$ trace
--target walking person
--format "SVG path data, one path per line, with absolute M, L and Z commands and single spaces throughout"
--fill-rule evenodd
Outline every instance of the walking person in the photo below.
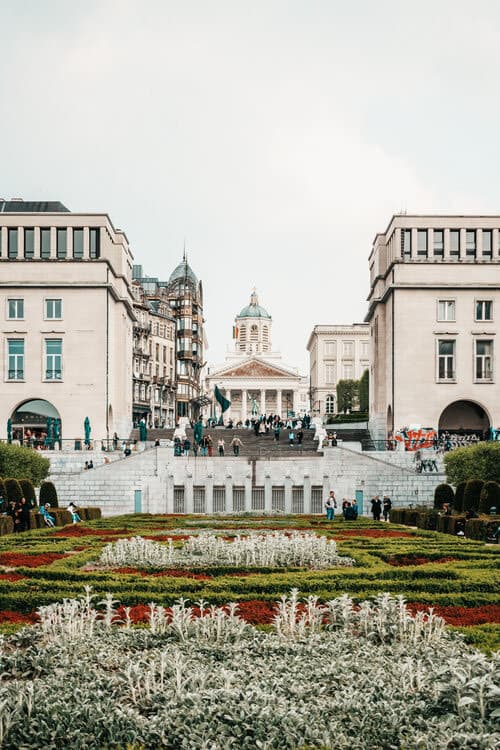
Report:
M 68 506 L 68 510 L 71 514 L 72 518 L 72 523 L 75 524 L 81 522 L 81 519 L 79 515 L 76 507 L 73 502 L 70 502 Z
M 324 506 L 326 510 L 326 519 L 333 521 L 334 517 L 335 510 L 337 507 L 337 503 L 335 497 L 335 493 L 332 489 L 326 499 Z
M 239 437 L 235 436 L 234 436 L 230 444 L 230 445 L 233 449 L 233 452 L 234 456 L 239 456 L 240 452 L 240 448 L 243 447 L 242 441 L 241 441 Z
M 371 503 L 371 509 L 374 522 L 375 521 L 380 521 L 380 519 L 382 508 L 382 504 L 378 495 L 372 498 Z
M 211 436 L 209 434 L 207 437 L 207 444 L 208 456 L 211 457 L 212 457 L 213 453 L 213 440 Z
M 294 429 L 291 429 L 288 435 L 289 442 L 289 446 L 294 446 L 295 440 L 295 434 L 293 430 Z
M 225 446 L 225 442 L 223 438 L 220 438 L 218 441 L 218 453 L 220 457 L 224 456 Z
M 387 522 L 389 521 L 391 508 L 392 508 L 392 503 L 390 498 L 386 495 L 384 495 L 383 500 L 383 513 L 384 521 Z
M 190 440 L 186 437 L 184 440 L 183 445 L 183 451 L 185 456 L 189 456 L 189 453 L 191 446 Z

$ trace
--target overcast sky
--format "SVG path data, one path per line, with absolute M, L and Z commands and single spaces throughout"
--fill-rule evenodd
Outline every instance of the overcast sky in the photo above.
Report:
M 74 211 L 104 211 L 127 233 L 136 260 L 150 276 L 167 277 L 180 260 L 185 239 L 192 268 L 204 283 L 209 363 L 223 361 L 235 314 L 247 303 L 253 285 L 273 318 L 273 340 L 289 364 L 308 370 L 307 339 L 315 324 L 360 322 L 365 315 L 368 290 L 368 257 L 375 232 L 384 230 L 393 212 L 500 212 L 499 148 L 500 3 L 495 0 L 418 0 L 341 0 L 139 0 L 0 0 L 0 195 L 4 197 L 60 200 Z

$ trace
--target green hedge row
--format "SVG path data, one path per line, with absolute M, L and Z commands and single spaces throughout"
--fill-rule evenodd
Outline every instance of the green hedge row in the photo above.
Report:
M 462 530 L 467 538 L 483 541 L 490 539 L 500 525 L 500 516 L 483 516 L 467 520 L 464 515 L 440 515 L 434 510 L 417 510 L 405 508 L 396 508 L 391 511 L 391 522 L 423 529 L 436 530 L 442 533 L 457 535 Z
M 64 509 L 56 508 L 50 508 L 50 514 L 55 520 L 55 526 L 64 526 L 72 523 L 72 517 L 70 512 Z M 82 521 L 88 521 L 100 519 L 102 516 L 101 508 L 77 508 L 78 512 Z M 37 509 L 30 510 L 30 529 L 47 528 L 43 518 Z M 0 516 L 0 536 L 12 533 L 14 530 L 12 518 L 6 515 Z

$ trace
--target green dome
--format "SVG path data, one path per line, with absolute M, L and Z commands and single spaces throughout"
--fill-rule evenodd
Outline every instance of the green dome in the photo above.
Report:
M 240 318 L 264 318 L 271 319 L 271 317 L 267 311 L 263 307 L 258 304 L 258 299 L 255 289 L 251 296 L 250 304 L 243 308 L 237 317 Z
M 196 276 L 189 265 L 185 257 L 180 264 L 175 268 L 171 275 L 169 279 L 169 284 L 186 279 L 190 280 L 195 286 L 198 284 L 198 280 Z

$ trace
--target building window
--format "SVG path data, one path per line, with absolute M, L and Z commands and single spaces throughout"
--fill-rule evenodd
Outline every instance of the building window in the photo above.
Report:
M 50 228 L 41 228 L 40 233 L 40 253 L 42 259 L 50 259 L 51 243 L 51 233 Z
M 58 320 L 62 319 L 62 299 L 45 299 L 45 319 L 50 320 Z
M 253 341 L 257 341 L 258 339 L 258 329 L 257 325 L 253 324 L 250 329 L 250 340 Z
M 24 299 L 7 299 L 7 318 L 10 320 L 20 320 L 24 319 Z
M 450 230 L 450 256 L 455 257 L 460 257 L 460 230 Z
M 444 229 L 435 229 L 433 233 L 433 255 L 436 257 L 444 257 Z
M 492 381 L 493 377 L 493 340 L 475 340 L 475 377 L 476 381 Z
M 324 347 L 325 346 L 324 352 L 325 351 L 325 356 L 336 356 L 336 342 L 335 340 L 331 340 L 329 341 L 325 341 Z
M 25 228 L 24 233 L 24 259 L 30 259 L 34 258 L 34 228 Z
M 45 380 L 62 380 L 62 339 L 45 339 L 45 357 L 46 365 Z
M 8 380 L 24 380 L 24 339 L 8 339 Z
M 456 317 L 456 309 L 455 300 L 438 300 L 437 307 L 437 320 L 440 322 L 451 321 L 455 321 Z
M 451 381 L 455 380 L 455 340 L 438 340 L 438 381 Z
M 493 304 L 492 300 L 477 300 L 475 304 L 475 321 L 490 321 L 493 319 L 492 310 Z
M 349 364 L 347 364 L 343 366 L 343 378 L 348 380 L 353 378 L 353 366 Z
M 83 228 L 73 228 L 73 259 L 83 259 L 84 254 L 83 235 Z
M 411 229 L 404 229 L 401 233 L 401 241 L 402 257 L 411 257 L 411 240 L 412 234 Z
M 417 255 L 420 256 L 427 257 L 428 253 L 428 233 L 426 229 L 422 230 L 420 228 L 417 232 Z
M 368 357 L 369 355 L 369 341 L 361 341 L 361 357 Z
M 345 341 L 347 342 L 343 342 L 343 356 L 346 357 L 352 357 L 354 352 L 354 346 L 353 342 Z
M 67 255 L 67 230 L 64 228 L 57 228 L 57 242 L 56 246 L 57 250 L 57 259 L 65 259 Z
M 335 407 L 334 396 L 330 394 L 326 398 L 326 414 L 334 414 L 335 412 Z
M 96 259 L 100 257 L 100 228 L 91 228 L 89 231 L 89 244 L 90 256 L 92 259 Z
M 8 258 L 13 259 L 17 258 L 18 254 L 18 230 L 15 228 L 8 228 Z
M 476 230 L 466 230 L 466 257 L 476 257 Z
M 331 364 L 326 364 L 325 367 L 325 382 L 329 384 L 334 383 L 335 383 L 335 369 L 336 371 L 335 365 Z
M 482 230 L 482 256 L 492 258 L 492 230 Z

